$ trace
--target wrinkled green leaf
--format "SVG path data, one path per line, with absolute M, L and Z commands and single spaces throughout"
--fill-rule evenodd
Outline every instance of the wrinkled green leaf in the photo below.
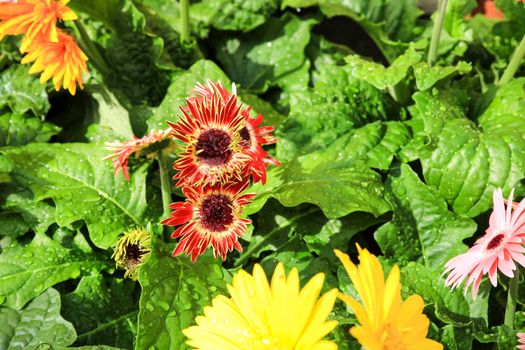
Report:
M 380 0 L 351 0 L 347 1 L 331 0 L 284 0 L 281 6 L 284 7 L 288 6 L 298 8 L 307 7 L 317 5 L 327 17 L 344 16 L 348 17 L 359 24 L 367 33 L 374 42 L 380 49 L 388 61 L 391 62 L 407 47 L 402 43 L 415 39 L 422 30 L 418 25 L 417 21 L 422 12 L 417 8 L 415 0 L 384 1 Z
M 139 280 L 142 290 L 138 323 L 138 334 L 136 340 L 136 349 L 142 349 L 157 348 L 175 350 L 187 349 L 186 339 L 181 330 L 195 323 L 194 318 L 202 313 L 202 308 L 210 304 L 214 295 L 224 290 L 225 282 L 224 272 L 217 260 L 207 256 L 201 256 L 194 265 L 187 257 L 172 257 L 170 251 L 159 243 L 155 244 L 150 259 L 139 269 Z
M 456 213 L 473 217 L 491 208 L 493 191 L 500 186 L 507 194 L 525 175 L 525 140 L 522 135 L 525 128 L 525 119 L 517 110 L 523 103 L 523 90 L 519 89 L 525 82 L 522 78 L 512 84 L 519 92 L 508 94 L 509 90 L 503 89 L 498 92 L 491 105 L 478 119 L 479 127 L 464 117 L 462 112 L 446 101 L 436 102 L 437 98 L 421 93 L 414 95 L 416 104 L 412 112 L 414 118 L 423 122 L 413 124 L 414 133 L 421 138 L 427 138 L 427 145 L 421 148 L 420 155 L 426 182 L 437 189 L 439 194 L 446 199 Z M 438 103 L 440 108 L 429 108 Z
M 108 281 L 101 275 L 83 277 L 75 290 L 63 296 L 63 316 L 74 324 L 78 335 L 75 345 L 104 344 L 129 349 L 133 348 L 133 341 L 135 334 L 135 325 L 138 312 L 138 298 L 134 296 L 134 283 L 129 280 L 112 279 Z
M 131 0 L 73 0 L 68 5 L 75 10 L 89 15 L 91 19 L 100 21 L 112 31 L 111 35 L 106 35 L 100 38 L 98 42 L 105 63 L 110 69 L 99 67 L 106 83 L 113 89 L 125 95 L 130 102 L 137 105 L 146 102 L 150 105 L 158 105 L 162 99 L 169 84 L 169 80 L 166 71 L 160 67 L 164 58 L 164 43 L 162 38 L 152 35 L 146 31 L 146 21 L 144 16 L 136 7 Z
M 251 30 L 266 22 L 271 14 L 275 12 L 278 6 L 278 0 L 273 0 L 203 0 L 191 6 L 190 13 L 204 22 L 218 29 L 225 30 L 236 30 L 246 32 Z
M 97 254 L 81 251 L 75 248 L 71 249 L 66 248 L 42 234 L 37 234 L 31 243 L 27 246 L 18 246 L 6 247 L 0 256 L 0 298 L 4 305 L 18 309 L 22 308 L 26 303 L 44 290 L 60 282 L 85 275 L 95 273 L 103 269 L 109 268 L 108 263 Z
M 412 45 L 404 54 L 395 59 L 389 67 L 385 67 L 381 64 L 365 60 L 358 56 L 349 56 L 345 59 L 348 64 L 350 73 L 356 78 L 363 80 L 373 85 L 379 89 L 385 89 L 388 87 L 393 87 L 403 80 L 408 74 L 409 68 L 420 62 L 423 56 L 419 54 Z
M 447 325 L 442 328 L 442 333 L 440 342 L 450 350 L 454 350 L 471 349 L 472 347 L 473 336 L 471 330 L 468 328 L 463 328 L 455 327 L 451 325 Z
M 361 162 L 351 160 L 334 160 L 327 157 L 321 152 L 315 152 L 308 155 L 302 156 L 291 161 L 285 165 L 272 169 L 268 174 L 268 182 L 265 186 L 258 184 L 252 186 L 251 191 L 257 193 L 257 197 L 247 209 L 248 214 L 258 211 L 269 197 L 277 198 L 284 206 L 296 206 L 302 203 L 310 203 L 319 206 L 325 215 L 329 218 L 338 218 L 356 211 L 362 211 L 371 213 L 377 216 L 382 214 L 389 210 L 389 205 L 383 200 L 380 176 Z
M 379 91 L 366 82 L 355 79 L 350 76 L 348 67 L 327 66 L 321 68 L 313 91 L 298 92 L 291 95 L 290 101 L 291 107 L 290 115 L 276 131 L 279 141 L 277 145 L 277 157 L 281 160 L 291 160 L 296 156 L 310 153 L 325 148 L 350 131 L 367 123 L 379 120 L 394 119 L 397 115 L 390 97 L 385 93 Z
M 11 146 L 22 145 L 34 142 L 46 142 L 60 131 L 59 127 L 48 122 L 42 121 L 39 117 L 35 117 L 26 115 L 14 114 L 7 113 L 0 116 L 0 146 Z
M 13 65 L 0 74 L 0 112 L 4 107 L 9 107 L 14 114 L 22 115 L 31 110 L 37 116 L 44 116 L 50 107 L 45 89 L 45 84 L 41 84 L 38 79 L 28 74 L 29 68 L 21 65 Z
M 444 279 L 440 276 L 442 271 L 438 269 L 429 269 L 418 263 L 410 262 L 409 264 L 401 268 L 401 279 L 405 295 L 418 294 L 423 297 L 426 303 L 432 305 L 436 316 L 442 321 L 457 327 L 467 327 L 472 330 L 475 329 L 485 329 L 488 325 L 488 310 L 489 300 L 484 283 L 480 288 L 480 292 L 475 301 L 471 298 L 470 293 L 464 294 L 462 288 L 452 290 L 444 285 Z
M 470 72 L 472 68 L 470 64 L 466 62 L 462 61 L 455 66 L 436 66 L 438 65 L 431 66 L 424 62 L 417 63 L 413 68 L 417 86 L 419 90 L 426 90 L 434 86 L 437 82 L 450 76 L 456 74 L 465 74 Z
M 392 221 L 379 228 L 376 232 L 375 237 L 385 256 L 393 258 L 403 264 L 413 261 L 421 262 L 428 269 L 441 269 L 446 261 L 464 251 L 466 247 L 462 242 L 462 240 L 473 235 L 476 230 L 476 223 L 469 219 L 459 217 L 449 211 L 446 202 L 438 196 L 435 190 L 427 186 L 419 180 L 417 174 L 412 171 L 409 166 L 402 164 L 398 173 L 391 173 L 386 186 L 390 194 L 389 199 L 394 209 L 394 216 Z
M 19 311 L 6 307 L 0 307 L 0 318 L 2 321 L 2 327 L 0 327 L 0 349 L 13 350 L 30 350 L 41 349 L 40 345 L 45 344 L 54 348 L 57 347 L 67 346 L 73 343 L 76 337 L 76 333 L 73 325 L 62 318 L 60 314 L 60 294 L 55 290 L 50 288 L 36 298 L 23 309 Z
M 224 38 L 218 42 L 217 58 L 224 68 L 229 77 L 242 88 L 251 91 L 264 92 L 271 86 L 277 86 L 289 91 L 306 89 L 309 81 L 308 69 L 310 65 L 304 54 L 304 50 L 310 39 L 310 30 L 315 23 L 313 19 L 301 20 L 297 17 L 287 13 L 280 19 L 272 17 L 261 27 L 252 32 L 236 37 L 230 37 Z
M 15 237 L 27 233 L 31 228 L 37 232 L 44 233 L 50 225 L 54 223 L 55 219 L 55 208 L 51 205 L 45 202 L 35 202 L 31 191 L 12 185 L 0 184 L 0 209 L 3 209 L 0 213 L 0 235 Z
M 115 177 L 112 163 L 101 159 L 109 153 L 101 144 L 48 144 L 43 149 L 42 144 L 32 144 L 22 147 L 7 149 L 1 152 L 15 164 L 12 174 L 19 183 L 31 189 L 37 200 L 52 198 L 56 205 L 56 221 L 61 226 L 66 226 L 77 220 L 84 220 L 89 230 L 91 239 L 97 247 L 106 248 L 112 246 L 122 232 L 130 226 L 144 224 L 143 215 L 147 207 L 145 182 L 148 164 L 144 164 L 134 172 L 131 182 L 127 182 L 121 174 Z

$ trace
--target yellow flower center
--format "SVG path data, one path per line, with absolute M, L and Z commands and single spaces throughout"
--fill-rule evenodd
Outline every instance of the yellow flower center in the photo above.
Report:
M 385 324 L 385 330 L 383 334 L 383 343 L 384 345 L 383 350 L 403 350 L 408 349 L 403 341 L 403 336 L 395 326 L 389 323 Z

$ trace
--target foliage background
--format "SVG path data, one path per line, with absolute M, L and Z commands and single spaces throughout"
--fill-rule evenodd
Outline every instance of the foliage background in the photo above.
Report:
M 354 295 L 349 279 L 333 254 L 334 247 L 355 255 L 355 242 L 382 256 L 386 268 L 397 262 L 402 270 L 403 295 L 422 294 L 431 323 L 429 335 L 451 349 L 511 349 L 515 343 L 514 331 L 502 326 L 506 281 L 494 290 L 484 283 L 477 299 L 443 287 L 443 263 L 468 247 L 487 228 L 494 188 L 502 187 L 507 195 L 513 186 L 519 199 L 525 194 L 525 78 L 517 78 L 501 87 L 495 85 L 525 30 L 525 6 L 512 0 L 495 0 L 507 19 L 498 22 L 479 15 L 465 20 L 475 5 L 474 0 L 449 0 L 437 65 L 429 66 L 425 61 L 434 18 L 417 9 L 416 0 L 205 0 L 192 2 L 189 16 L 195 45 L 181 45 L 178 4 L 171 0 L 72 0 L 69 5 L 78 13 L 96 49 L 89 50 L 91 67 L 86 88 L 73 96 L 40 84 L 20 62 L 16 38 L 5 38 L 0 44 L 0 315 L 0 349 L 152 349 L 185 349 L 181 328 L 187 327 L 241 266 L 249 271 L 256 261 L 270 274 L 278 261 L 299 269 L 303 282 L 321 270 L 327 275 L 326 290 L 335 287 Z M 266 124 L 275 126 L 279 142 L 271 152 L 284 164 L 270 170 L 267 186 L 255 185 L 250 189 L 258 194 L 248 209 L 254 228 L 242 237 L 243 254 L 233 253 L 224 264 L 207 254 L 194 265 L 185 257 L 170 257 L 176 241 L 155 240 L 151 260 L 141 268 L 138 283 L 123 279 L 111 258 L 112 248 L 124 229 L 152 222 L 155 233 L 161 233 L 162 208 L 157 164 L 145 159 L 131 160 L 131 182 L 114 175 L 103 143 L 138 136 L 177 120 L 178 108 L 195 84 L 210 79 L 237 84 L 241 100 L 265 116 Z M 340 322 L 332 336 L 342 349 L 360 349 L 347 330 L 357 320 L 340 302 L 331 316 Z M 180 191 L 173 187 L 173 199 L 181 200 Z M 525 318 L 518 312 L 518 325 L 522 327 Z M 78 28 L 69 28 L 80 37 Z

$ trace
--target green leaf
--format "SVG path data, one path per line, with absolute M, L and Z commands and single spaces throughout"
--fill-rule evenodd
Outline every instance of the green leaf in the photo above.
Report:
M 525 109 L 525 78 L 514 79 L 514 80 L 498 89 L 492 101 L 488 107 L 478 119 L 479 125 L 485 132 L 489 130 L 491 133 L 498 134 L 502 136 L 514 132 L 525 138 L 525 116 L 522 114 Z
M 376 232 L 375 237 L 385 256 L 393 258 L 403 264 L 413 261 L 421 262 L 428 269 L 441 269 L 446 261 L 464 251 L 465 247 L 462 240 L 473 235 L 476 230 L 476 223 L 469 219 L 459 217 L 448 211 L 446 202 L 437 195 L 436 191 L 420 181 L 416 173 L 412 171 L 408 165 L 402 164 L 398 173 L 391 173 L 386 185 L 390 200 L 394 208 L 394 215 L 392 221 L 379 228 Z
M 381 64 L 365 60 L 356 55 L 346 57 L 346 61 L 348 64 L 350 73 L 356 78 L 367 82 L 379 89 L 385 89 L 388 87 L 393 87 L 402 81 L 407 76 L 409 68 L 413 66 L 421 61 L 422 55 L 415 50 L 413 46 L 410 46 L 406 52 L 394 60 L 390 66 L 386 68 Z
M 41 233 L 45 233 L 49 226 L 55 222 L 55 208 L 51 205 L 45 202 L 35 202 L 33 195 L 29 190 L 12 185 L 0 184 L 0 209 L 3 209 L 0 213 L 0 235 L 15 237 L 26 233 L 31 229 Z
M 99 125 L 108 127 L 118 136 L 126 140 L 130 139 L 134 136 L 131 125 L 128 111 L 123 107 L 120 104 L 116 97 L 104 87 L 99 85 L 91 85 L 89 88 L 95 104 L 93 114 L 93 122 Z
M 202 313 L 202 307 L 210 305 L 213 297 L 225 289 L 225 278 L 224 273 L 218 261 L 206 255 L 200 257 L 194 265 L 187 257 L 172 257 L 171 252 L 157 242 L 154 246 L 149 260 L 139 269 L 139 280 L 142 290 L 138 323 L 138 334 L 136 340 L 136 349 L 148 349 L 153 348 L 178 350 L 187 349 L 186 340 L 181 330 L 195 324 L 194 318 Z
M 463 328 L 455 327 L 451 325 L 447 325 L 442 328 L 441 342 L 447 349 L 454 350 L 472 349 L 472 345 L 473 337 L 471 330 L 468 328 Z
M 40 118 L 27 115 L 13 114 L 7 113 L 0 116 L 0 146 L 9 146 L 24 145 L 33 142 L 47 142 L 54 135 L 59 134 L 61 128 L 51 123 L 43 121 Z
M 443 28 L 451 37 L 461 39 L 471 39 L 472 33 L 468 28 L 467 21 L 466 23 L 465 17 L 468 16 L 477 5 L 476 0 L 451 0 L 447 2 L 446 12 L 444 18 Z
M 464 117 L 463 112 L 446 100 L 437 98 L 425 93 L 414 94 L 416 105 L 411 111 L 414 119 L 419 121 L 411 125 L 418 139 L 427 139 L 426 146 L 422 147 L 419 153 L 426 183 L 436 188 L 439 195 L 446 199 L 456 213 L 473 217 L 491 208 L 493 191 L 500 186 L 506 194 L 524 177 L 525 169 L 525 141 L 524 137 L 525 119 L 517 111 L 523 103 L 523 90 L 524 78 L 512 83 L 518 92 L 503 89 L 499 91 L 489 108 L 479 118 L 479 127 Z M 437 109 L 432 106 L 439 105 Z
M 109 152 L 100 144 L 32 144 L 22 147 L 5 149 L 1 152 L 15 164 L 11 174 L 19 183 L 31 189 L 37 200 L 52 198 L 56 205 L 56 222 L 61 226 L 66 226 L 77 220 L 85 220 L 94 245 L 104 249 L 114 245 L 119 235 L 130 226 L 145 224 L 143 216 L 147 207 L 145 183 L 148 163 L 144 164 L 134 172 L 131 182 L 127 182 L 121 174 L 115 177 L 111 162 L 101 160 Z
M 371 213 L 377 216 L 389 211 L 389 206 L 384 200 L 382 194 L 382 186 L 380 176 L 361 162 L 350 159 L 346 160 L 335 160 L 330 158 L 331 153 L 315 152 L 308 155 L 302 156 L 286 164 L 270 170 L 268 174 L 268 181 L 267 185 L 257 184 L 253 185 L 250 191 L 258 194 L 252 204 L 248 206 L 246 210 L 249 214 L 258 211 L 270 197 L 276 198 L 285 206 L 292 207 L 304 203 L 310 203 L 319 206 L 325 215 L 329 218 L 338 218 L 356 211 L 362 211 Z
M 388 61 L 392 62 L 399 54 L 405 50 L 407 45 L 402 43 L 412 41 L 424 30 L 418 24 L 418 19 L 422 12 L 418 8 L 415 0 L 384 1 L 380 0 L 351 0 L 347 1 L 331 0 L 284 0 L 281 6 L 283 8 L 287 6 L 298 8 L 307 7 L 317 5 L 327 17 L 344 16 L 348 17 L 359 24 L 367 33 L 374 42 L 380 49 Z
M 404 295 L 418 294 L 424 298 L 426 305 L 430 304 L 434 309 L 435 314 L 438 319 L 455 327 L 468 327 L 472 333 L 472 329 L 485 329 L 488 325 L 488 304 L 489 300 L 486 285 L 482 284 L 480 292 L 475 301 L 471 298 L 470 293 L 464 294 L 462 288 L 453 290 L 445 286 L 443 277 L 441 275 L 442 271 L 439 269 L 429 269 L 418 263 L 410 262 L 409 264 L 401 268 L 401 280 L 403 287 Z
M 113 32 L 109 35 L 105 34 L 96 41 L 107 66 L 112 69 L 99 68 L 105 81 L 111 89 L 116 90 L 127 97 L 132 104 L 138 105 L 146 102 L 150 105 L 158 105 L 165 93 L 169 83 L 167 72 L 161 67 L 165 58 L 164 45 L 163 39 L 146 31 L 146 20 L 144 16 L 135 6 L 131 0 L 73 0 L 67 5 L 76 11 L 83 12 L 89 15 L 90 19 L 100 21 Z
M 413 68 L 417 86 L 419 90 L 426 90 L 432 87 L 439 81 L 448 77 L 452 75 L 459 74 L 466 74 L 470 72 L 472 68 L 470 63 L 461 61 L 455 66 L 439 66 L 435 65 L 431 66 L 424 62 L 417 63 Z
M 172 79 L 172 83 L 168 89 L 167 93 L 162 102 L 156 110 L 155 114 L 147 121 L 148 129 L 167 129 L 167 121 L 176 122 L 177 116 L 180 112 L 179 107 L 185 105 L 185 99 L 189 97 L 190 93 L 194 88 L 197 83 L 205 83 L 208 79 L 214 81 L 220 81 L 225 87 L 229 88 L 230 83 L 229 79 L 214 62 L 207 60 L 200 60 L 192 66 L 186 71 L 181 71 L 175 74 Z
M 104 344 L 129 349 L 133 348 L 133 340 L 135 336 L 135 325 L 138 313 L 138 297 L 134 296 L 134 285 L 132 281 L 112 278 L 107 280 L 101 275 L 83 277 L 75 290 L 63 296 L 63 316 L 72 322 L 78 334 L 75 345 Z
M 197 17 L 202 21 L 220 30 L 230 30 L 247 32 L 266 22 L 272 13 L 276 11 L 278 7 L 278 0 L 273 0 L 203 0 L 191 6 L 190 15 Z
M 408 129 L 404 123 L 393 121 L 391 122 L 378 122 L 370 123 L 347 134 L 342 136 L 326 149 L 325 153 L 327 157 L 331 158 L 335 161 L 341 161 L 346 159 L 363 160 L 370 167 L 384 170 L 388 170 L 394 157 L 403 146 L 409 142 L 410 138 L 410 134 Z
M 14 114 L 22 115 L 31 110 L 37 116 L 44 116 L 50 107 L 45 89 L 45 84 L 40 84 L 38 79 L 28 74 L 29 68 L 21 65 L 12 65 L 0 74 L 0 112 L 4 107 L 9 107 Z
M 306 252 L 329 257 L 329 261 L 334 261 L 333 249 L 346 249 L 349 240 L 357 233 L 371 226 L 384 221 L 384 219 L 375 219 L 372 214 L 360 213 L 354 213 L 338 219 L 329 219 L 324 216 L 317 207 L 305 204 L 291 208 L 284 207 L 272 198 L 258 214 L 254 224 L 255 228 L 251 237 L 241 237 L 250 243 L 235 264 L 239 265 L 239 261 L 245 261 L 249 258 L 257 258 L 262 252 L 276 252 L 267 257 L 275 260 L 283 251 L 287 251 L 299 260 L 303 260 L 303 257 L 311 255 L 297 252 L 298 246 Z M 303 241 L 298 244 L 291 242 L 296 240 Z
M 0 307 L 0 317 L 3 321 L 0 330 L 0 349 L 15 350 L 28 350 L 41 349 L 40 345 L 45 344 L 52 347 L 58 347 L 67 346 L 73 343 L 76 337 L 75 329 L 73 328 L 72 324 L 63 319 L 60 314 L 60 307 L 61 303 L 59 293 L 55 290 L 51 288 L 38 296 L 22 310 L 18 311 L 5 307 Z
M 91 252 L 85 252 L 75 248 L 68 249 L 44 235 L 38 233 L 28 246 L 14 246 L 6 247 L 0 256 L 0 300 L 4 300 L 4 305 L 18 309 L 22 308 L 26 303 L 44 290 L 60 282 L 96 272 L 109 267 L 106 261 L 102 260 L 100 256 Z
M 289 116 L 276 131 L 279 141 L 277 145 L 277 158 L 281 160 L 290 160 L 299 155 L 307 154 L 325 148 L 350 131 L 367 123 L 377 120 L 394 119 L 397 115 L 392 100 L 386 93 L 379 91 L 366 82 L 351 77 L 348 66 L 327 66 L 321 68 L 313 91 L 296 92 L 290 96 L 291 111 Z
M 241 88 L 252 91 L 264 92 L 271 86 L 278 86 L 287 91 L 300 90 L 305 90 L 309 81 L 309 76 L 308 72 L 310 65 L 304 54 L 305 47 L 310 42 L 310 30 L 316 22 L 312 19 L 302 20 L 291 14 L 287 13 L 280 19 L 273 17 L 267 20 L 265 24 L 252 32 L 235 37 L 229 36 L 220 40 L 217 45 L 217 58 L 232 81 L 239 83 Z

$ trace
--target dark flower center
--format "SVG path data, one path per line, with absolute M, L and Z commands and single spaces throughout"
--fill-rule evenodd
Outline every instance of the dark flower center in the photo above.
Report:
M 126 259 L 128 263 L 133 264 L 138 264 L 140 261 L 140 257 L 145 254 L 144 253 L 138 244 L 128 244 L 125 249 L 126 249 Z
M 232 210 L 232 202 L 227 196 L 220 194 L 214 194 L 205 198 L 202 203 L 200 209 L 200 220 L 203 227 L 208 230 L 215 232 L 219 232 L 225 230 L 226 226 L 230 224 L 234 221 Z
M 499 247 L 502 242 L 504 237 L 505 237 L 504 234 L 497 234 L 487 245 L 487 250 L 492 250 L 498 247 Z
M 244 127 L 244 128 L 240 130 L 240 134 L 241 142 L 240 142 L 243 147 L 247 147 L 250 145 L 251 137 L 250 133 L 247 127 Z
M 211 129 L 206 131 L 199 136 L 196 148 L 198 152 L 197 155 L 201 161 L 208 165 L 221 165 L 226 163 L 232 158 L 232 150 L 230 149 L 231 139 L 229 135 L 225 131 L 217 129 Z

